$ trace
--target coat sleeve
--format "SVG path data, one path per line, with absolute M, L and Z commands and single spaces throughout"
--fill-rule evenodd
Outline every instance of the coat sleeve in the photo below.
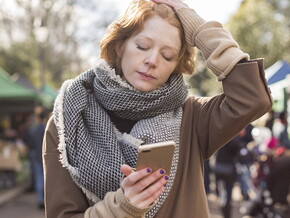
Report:
M 186 40 L 189 45 L 197 47 L 201 52 L 205 60 L 207 67 L 217 76 L 219 81 L 222 81 L 223 89 L 223 94 L 210 98 L 192 98 L 194 107 L 192 124 L 194 123 L 198 139 L 204 158 L 208 158 L 223 145 L 236 135 L 239 131 L 251 122 L 260 117 L 271 109 L 272 101 L 265 77 L 264 72 L 263 59 L 255 60 L 249 60 L 249 55 L 240 50 L 238 43 L 234 40 L 229 32 L 218 22 L 207 22 L 200 17 L 193 9 L 187 8 L 182 8 L 177 10 L 177 14 L 182 24 L 185 34 Z
M 198 139 L 203 156 L 207 159 L 222 146 L 234 137 L 241 130 L 247 126 L 248 124 L 262 116 L 272 108 L 272 98 L 264 76 L 263 63 L 263 59 L 237 64 L 227 77 L 222 82 L 224 92 L 221 94 L 214 97 L 208 97 L 192 98 L 192 103 L 194 109 L 193 114 L 193 121 L 197 134 Z
M 139 209 L 131 205 L 127 200 L 123 194 L 123 190 L 119 189 L 115 192 L 110 192 L 106 194 L 104 199 L 93 205 L 86 197 L 82 191 L 73 181 L 67 169 L 62 166 L 59 160 L 58 139 L 57 131 L 52 117 L 47 123 L 43 146 L 43 156 L 45 187 L 45 218 L 96 218 L 103 217 L 101 218 L 112 217 L 144 217 L 145 212 L 147 212 L 149 208 L 143 209 Z
M 182 24 L 184 30 L 187 43 L 192 46 L 197 47 L 201 52 L 206 62 L 207 67 L 217 76 L 219 81 L 222 81 L 230 73 L 234 66 L 242 60 L 249 60 L 249 55 L 240 50 L 238 43 L 234 40 L 229 32 L 225 29 L 223 27 L 221 23 L 213 21 L 209 22 L 205 22 L 193 9 L 187 8 L 182 8 L 177 10 L 177 14 Z

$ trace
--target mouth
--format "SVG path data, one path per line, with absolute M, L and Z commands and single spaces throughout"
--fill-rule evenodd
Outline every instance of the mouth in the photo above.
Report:
M 140 76 L 142 79 L 147 80 L 154 80 L 157 79 L 150 74 L 143 72 L 137 72 Z

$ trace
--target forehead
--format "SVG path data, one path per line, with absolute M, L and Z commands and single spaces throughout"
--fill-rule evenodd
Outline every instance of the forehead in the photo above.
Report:
M 135 37 L 139 37 L 150 38 L 153 40 L 170 47 L 174 48 L 178 50 L 181 48 L 181 38 L 180 33 L 178 28 L 172 25 L 167 21 L 159 16 L 155 15 L 145 20 L 143 27 L 140 32 L 135 35 Z

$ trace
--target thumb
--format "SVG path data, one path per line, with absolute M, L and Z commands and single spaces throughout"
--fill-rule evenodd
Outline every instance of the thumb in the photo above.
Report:
M 127 164 L 123 164 L 120 169 L 122 173 L 123 173 L 125 177 L 128 176 L 133 172 L 134 172 L 132 168 L 128 165 Z

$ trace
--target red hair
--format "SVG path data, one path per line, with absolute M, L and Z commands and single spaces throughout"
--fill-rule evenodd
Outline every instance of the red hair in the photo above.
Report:
M 119 17 L 116 21 L 110 24 L 104 37 L 100 44 L 101 52 L 100 57 L 107 61 L 110 64 L 117 70 L 117 72 L 121 70 L 120 58 L 117 53 L 117 49 L 118 45 L 124 45 L 126 41 L 133 35 L 141 31 L 143 27 L 146 20 L 154 15 L 157 15 L 164 19 L 179 30 L 179 32 L 182 44 L 178 62 L 175 72 L 180 73 L 192 74 L 194 70 L 194 49 L 186 43 L 185 37 L 181 22 L 172 8 L 166 5 L 162 4 L 157 4 L 150 1 L 140 0 L 133 0 L 123 15 Z

